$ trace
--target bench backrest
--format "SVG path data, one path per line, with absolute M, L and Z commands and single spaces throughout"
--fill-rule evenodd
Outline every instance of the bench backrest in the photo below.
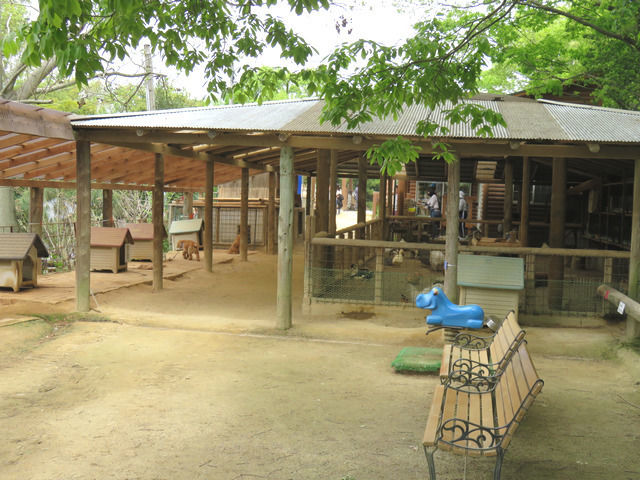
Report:
M 508 364 L 513 354 L 517 351 L 525 336 L 525 332 L 520 327 L 516 319 L 515 311 L 510 311 L 505 318 L 496 333 L 494 339 L 489 348 L 491 363 L 498 364 L 497 370 L 502 371 Z
M 496 426 L 500 426 L 503 431 L 502 449 L 506 448 L 519 424 L 537 395 L 541 390 L 544 382 L 539 378 L 524 341 L 520 346 L 509 362 L 495 390 L 495 405 Z

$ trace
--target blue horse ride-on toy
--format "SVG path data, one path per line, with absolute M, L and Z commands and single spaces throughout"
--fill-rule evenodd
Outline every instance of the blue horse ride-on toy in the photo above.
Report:
M 427 333 L 443 328 L 463 328 L 478 329 L 482 328 L 484 321 L 484 311 L 479 305 L 456 305 L 449 300 L 440 287 L 434 286 L 428 292 L 419 294 L 416 298 L 416 307 L 431 310 L 431 315 L 426 317 L 426 321 L 427 325 L 431 326 Z

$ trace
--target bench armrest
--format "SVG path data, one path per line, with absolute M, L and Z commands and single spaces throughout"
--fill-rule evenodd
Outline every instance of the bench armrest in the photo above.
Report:
M 436 438 L 437 443 L 441 442 L 452 446 L 453 447 L 476 451 L 484 451 L 495 450 L 501 446 L 506 430 L 504 427 L 488 427 L 465 420 L 457 418 L 452 418 L 447 420 L 439 427 Z
M 496 364 L 486 364 L 470 359 L 458 359 L 452 364 L 450 373 L 447 378 L 443 380 L 442 384 L 447 388 L 468 393 L 485 393 L 494 391 L 502 374 L 503 370 L 498 369 Z
M 461 332 L 454 337 L 453 344 L 455 347 L 466 350 L 483 350 L 489 348 L 496 334 L 496 333 L 489 335 L 478 335 L 466 332 Z

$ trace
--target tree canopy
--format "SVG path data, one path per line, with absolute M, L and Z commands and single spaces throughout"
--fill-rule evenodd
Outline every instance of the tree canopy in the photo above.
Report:
M 22 33 L 27 46 L 22 58 L 32 66 L 54 57 L 62 74 L 73 74 L 80 85 L 104 68 L 104 61 L 124 57 L 144 39 L 172 65 L 188 73 L 198 64 L 204 64 L 210 93 L 216 98 L 230 94 L 242 101 L 264 101 L 280 90 L 283 82 L 300 85 L 327 101 L 322 118 L 334 124 L 345 122 L 352 128 L 375 117 L 395 116 L 408 105 L 449 105 L 447 115 L 452 123 L 467 121 L 481 134 L 491 135 L 492 127 L 503 122 L 500 115 L 463 100 L 486 85 L 521 85 L 541 93 L 578 76 L 594 79 L 598 98 L 606 105 L 637 108 L 640 49 L 640 3 L 627 0 L 458 0 L 453 6 L 422 0 L 404 2 L 425 4 L 426 18 L 416 23 L 413 36 L 398 45 L 384 45 L 364 38 L 339 47 L 316 69 L 303 68 L 314 49 L 269 10 L 275 5 L 285 3 L 297 14 L 329 7 L 329 0 L 240 0 L 234 3 L 205 0 L 134 2 L 127 0 L 40 0 L 40 14 Z M 397 139 L 367 153 L 392 173 L 419 154 L 409 142 Z M 264 69 L 247 59 L 258 58 L 269 46 L 278 48 L 283 59 L 299 65 L 297 71 L 286 67 Z M 416 124 L 418 134 L 433 138 L 447 161 L 455 158 L 438 139 L 448 132 L 426 118 Z M 481 73 L 491 64 L 493 79 Z M 5 40 L 6 52 L 18 43 Z

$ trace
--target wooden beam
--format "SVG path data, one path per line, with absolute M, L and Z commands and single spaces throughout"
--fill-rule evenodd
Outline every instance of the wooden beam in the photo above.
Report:
M 43 205 L 44 195 L 44 188 L 32 187 L 30 190 L 30 197 L 29 228 L 29 232 L 36 233 L 42 238 Z
M 566 159 L 562 158 L 555 158 L 553 161 L 553 169 L 552 186 L 550 219 L 549 246 L 553 248 L 560 248 L 564 247 L 565 226 L 566 216 L 566 195 L 567 191 L 566 184 Z M 553 309 L 562 309 L 564 270 L 564 259 L 560 257 L 551 259 L 549 266 L 549 306 Z
M 513 212 L 513 164 L 511 158 L 506 158 L 504 165 L 504 212 L 503 233 L 505 236 L 512 230 Z
M 213 260 L 213 200 L 214 178 L 214 162 L 209 160 L 206 164 L 205 195 L 204 230 L 204 245 L 205 267 L 207 272 L 212 272 Z M 185 206 L 187 203 L 185 200 Z
M 460 189 L 460 159 L 447 164 L 447 191 L 448 195 L 446 207 L 446 234 L 445 257 L 444 288 L 445 295 L 454 303 L 457 303 L 458 297 L 457 275 L 458 267 L 458 252 L 459 248 L 458 241 L 459 224 L 458 201 L 458 193 Z
M 292 296 L 293 238 L 294 191 L 293 186 L 293 149 L 285 146 L 281 149 L 280 166 L 280 196 L 279 219 L 277 289 L 277 328 L 285 330 L 292 326 Z
M 573 195 L 583 193 L 581 192 L 588 191 L 600 187 L 602 184 L 602 176 L 597 178 L 593 178 L 585 181 L 579 184 L 569 188 L 568 193 L 569 195 Z
M 528 246 L 529 213 L 530 193 L 530 162 L 528 157 L 522 157 L 522 184 L 521 189 L 520 212 L 519 238 L 520 244 L 524 247 Z
M 164 159 L 162 154 L 155 154 L 154 177 L 154 185 L 152 197 L 152 217 L 154 234 L 153 241 L 153 291 L 157 292 L 163 289 L 163 248 L 164 230 L 163 217 L 164 195 L 163 187 L 164 185 Z
M 5 162 L 15 159 L 16 160 L 28 159 L 35 155 L 42 155 L 47 156 L 47 151 L 52 148 L 56 148 L 61 145 L 70 150 L 75 149 L 75 142 L 71 141 L 62 141 L 58 139 L 54 139 L 37 137 L 37 138 L 3 149 L 0 152 L 0 166 Z
M 317 155 L 317 170 L 316 193 L 316 227 L 317 231 L 328 231 L 329 221 L 329 187 L 330 181 L 329 177 L 330 169 L 330 150 L 318 150 Z
M 640 302 L 640 159 L 635 160 L 632 208 L 630 256 L 629 267 L 629 296 L 635 300 Z M 630 320 L 627 320 L 627 337 L 634 338 L 640 336 L 640 327 L 636 321 L 630 326 Z
M 69 114 L 53 110 L 40 107 L 36 107 L 6 100 L 0 100 L 0 130 L 4 130 L 19 133 L 32 135 L 70 140 L 75 140 L 69 121 Z
M 0 186 L 25 187 L 38 187 L 45 188 L 68 189 L 76 190 L 78 184 L 74 181 L 38 180 L 4 179 L 0 179 Z M 153 191 L 153 185 L 120 183 L 92 182 L 91 185 L 93 189 L 127 190 L 144 191 Z M 167 185 L 163 188 L 165 192 L 181 192 L 185 191 L 198 192 L 202 192 L 202 187 L 197 185 Z
M 249 187 L 249 172 L 247 168 L 242 168 L 241 185 L 241 194 L 240 217 L 240 261 L 247 261 L 248 257 L 248 209 Z
M 267 254 L 276 254 L 277 250 L 276 246 L 277 242 L 278 226 L 277 226 L 275 202 L 276 192 L 276 176 L 275 172 L 269 172 L 268 189 L 267 224 Z M 307 192 L 308 198 L 309 200 L 309 192 Z
M 114 227 L 113 218 L 113 190 L 102 189 L 102 194 L 103 201 L 102 210 L 102 226 L 107 227 Z
M 331 150 L 330 153 L 329 178 L 329 204 L 328 231 L 329 235 L 335 235 L 336 229 L 336 218 L 337 206 L 336 202 L 337 190 L 337 155 L 335 150 Z
M 76 237 L 76 307 L 79 312 L 88 312 L 90 308 L 90 252 L 91 208 L 91 162 L 90 143 L 86 141 L 78 141 L 76 146 L 77 190 L 76 206 L 77 210 Z

